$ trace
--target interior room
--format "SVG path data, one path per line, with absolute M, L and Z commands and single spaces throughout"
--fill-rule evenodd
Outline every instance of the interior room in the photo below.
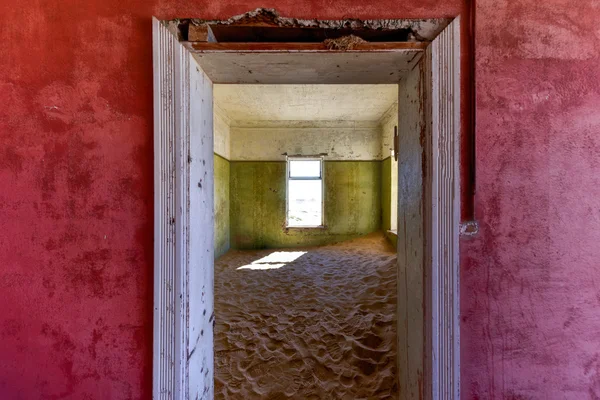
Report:
M 394 157 L 394 134 L 398 124 L 398 86 L 389 84 L 369 85 L 215 85 L 214 90 L 214 131 L 215 297 L 215 398 L 274 398 L 278 396 L 300 398 L 384 398 L 397 391 L 396 327 L 397 293 L 396 251 L 397 191 L 397 162 Z

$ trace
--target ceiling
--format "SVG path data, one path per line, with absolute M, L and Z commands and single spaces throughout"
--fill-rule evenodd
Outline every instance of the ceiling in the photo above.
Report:
M 214 89 L 214 101 L 216 108 L 234 123 L 239 122 L 262 121 L 378 121 L 389 108 L 398 100 L 398 86 L 394 84 L 333 85 L 223 85 L 215 84 Z
M 313 51 L 276 49 L 270 51 L 264 50 L 250 50 L 218 49 L 228 45 L 244 46 L 247 44 L 227 43 L 223 44 L 213 43 L 183 42 L 185 46 L 191 51 L 196 61 L 212 82 L 216 84 L 398 84 L 406 73 L 413 70 L 422 58 L 424 53 L 423 49 L 400 49 L 369 51 L 337 51 L 317 50 Z M 198 50 L 193 46 L 217 46 L 216 50 Z M 410 42 L 400 42 L 404 46 L 408 45 L 413 46 Z

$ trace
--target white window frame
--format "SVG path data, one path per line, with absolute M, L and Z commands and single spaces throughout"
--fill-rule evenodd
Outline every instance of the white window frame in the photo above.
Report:
M 285 200 L 286 208 L 286 229 L 312 229 L 325 228 L 325 188 L 324 184 L 325 180 L 324 173 L 324 156 L 300 156 L 296 155 L 294 156 L 286 156 L 286 196 Z M 316 180 L 321 179 L 321 224 L 312 226 L 300 226 L 290 225 L 289 220 L 289 180 Z M 290 177 L 290 161 L 320 161 L 320 178 L 304 177 L 298 177 L 294 178 Z

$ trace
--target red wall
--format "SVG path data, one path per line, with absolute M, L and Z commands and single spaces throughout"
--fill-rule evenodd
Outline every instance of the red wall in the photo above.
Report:
M 479 0 L 477 10 L 477 178 L 476 213 L 481 225 L 481 233 L 475 241 L 463 241 L 462 252 L 462 389 L 464 399 L 600 399 L 600 28 L 600 3 L 596 1 L 551 1 Z
M 53 2 L 5 0 L 0 6 L 0 175 L 0 398 L 13 399 L 150 399 L 151 393 L 152 295 L 152 120 L 151 15 L 164 19 L 185 16 L 223 18 L 261 6 L 275 7 L 285 16 L 329 18 L 444 17 L 461 13 L 462 1 L 413 0 L 409 2 L 345 0 L 335 2 L 286 0 L 265 2 L 147 1 L 102 0 Z M 600 54 L 597 1 L 479 0 L 477 8 L 477 193 L 474 207 L 482 229 L 478 237 L 462 242 L 462 399 L 600 398 L 600 290 L 595 282 L 600 280 Z

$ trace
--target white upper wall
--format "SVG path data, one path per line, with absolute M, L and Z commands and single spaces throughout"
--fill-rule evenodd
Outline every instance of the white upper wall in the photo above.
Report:
M 214 107 L 214 120 L 213 124 L 214 128 L 214 152 L 224 158 L 230 161 L 231 154 L 230 150 L 231 146 L 230 131 L 230 126 L 231 122 L 223 111 L 215 104 Z
M 215 122 L 215 153 L 233 161 L 270 161 L 285 160 L 283 153 L 303 155 L 328 154 L 327 160 L 382 160 L 390 155 L 391 140 L 383 141 L 382 133 L 389 134 L 382 126 L 392 124 L 392 132 L 397 119 L 392 122 L 388 121 L 398 98 L 398 85 L 215 85 L 214 94 Z
M 293 155 L 314 155 L 327 152 L 326 160 L 378 160 L 382 158 L 381 149 L 381 132 L 378 123 L 349 121 L 325 121 L 312 123 L 304 121 L 268 121 L 252 126 L 248 124 L 243 127 L 231 127 L 231 160 L 251 160 L 270 161 L 285 160 L 284 152 Z

